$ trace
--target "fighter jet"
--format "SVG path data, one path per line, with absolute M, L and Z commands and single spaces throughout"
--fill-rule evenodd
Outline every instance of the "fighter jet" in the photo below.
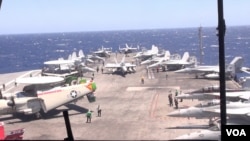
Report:
M 95 72 L 95 69 L 92 68 L 85 65 L 88 60 L 88 62 L 92 62 L 94 61 L 90 59 L 85 56 L 82 50 L 80 50 L 78 54 L 79 54 L 77 57 L 76 52 L 71 53 L 66 61 L 62 58 L 57 59 L 59 60 L 53 60 L 44 62 L 44 67 L 42 71 L 42 75 L 45 76 L 55 76 L 64 77 L 64 78 L 68 76 L 77 75 L 80 73 L 89 72 Z
M 136 51 L 139 50 L 139 46 L 136 47 L 138 48 L 134 48 L 127 45 L 129 44 L 125 44 L 126 47 L 122 48 L 119 46 L 119 50 L 120 52 L 125 54 L 127 57 L 128 54 Z
M 105 62 L 105 58 L 99 56 L 95 54 L 93 54 L 89 55 L 91 54 L 87 55 L 87 58 L 94 61 L 98 60 L 99 61 Z
M 138 59 L 139 59 L 143 61 L 147 59 L 157 55 L 159 52 L 159 50 L 157 46 L 153 45 L 152 46 L 151 50 L 145 50 L 141 52 L 139 52 L 134 56 L 132 57 Z
M 109 49 L 105 48 L 102 46 L 102 48 L 98 49 L 99 50 L 92 52 L 95 54 L 101 57 L 110 57 L 110 53 L 111 51 Z
M 204 140 L 211 140 L 221 141 L 221 126 L 220 121 L 217 121 L 214 125 L 207 129 L 202 130 L 194 132 L 193 132 L 179 136 L 173 139 L 171 139 L 171 141 L 190 140 L 194 141 L 199 140 L 199 141 Z M 235 121 L 234 119 L 227 119 L 227 125 L 249 125 L 249 121 L 241 122 L 243 120 L 239 120 Z
M 183 93 L 184 94 L 180 94 L 175 98 L 182 99 L 191 99 L 206 100 L 219 99 L 220 95 L 220 87 L 217 85 L 213 86 L 210 86 L 204 87 L 200 89 L 189 92 Z M 227 100 L 230 101 L 236 101 L 240 100 L 240 96 L 245 94 L 248 95 L 247 93 L 250 93 L 250 91 L 246 91 L 245 89 L 232 89 L 226 88 Z
M 192 65 L 196 62 L 190 61 L 189 62 L 190 57 L 188 52 L 184 52 L 183 57 L 180 59 L 170 59 L 166 61 L 160 62 L 162 63 L 153 64 L 147 67 L 151 68 L 157 66 L 167 66 L 168 70 L 174 70 L 182 68 L 188 66 Z M 193 58 L 195 57 L 191 57 Z M 196 59 L 192 59 L 194 60 Z
M 55 85 L 64 81 L 64 79 L 60 77 L 45 76 L 43 77 L 34 77 L 20 78 L 16 79 L 16 82 L 22 84 L 28 84 L 22 89 L 24 90 L 14 93 L 9 97 L 4 97 L 4 99 L 0 99 L 0 115 L 6 114 L 21 113 L 26 115 L 30 115 L 34 114 L 40 117 L 40 112 L 48 113 L 47 112 L 63 105 L 71 102 L 83 97 L 84 96 L 88 97 L 89 102 L 93 102 L 95 97 L 93 93 L 96 89 L 95 83 L 90 81 L 85 83 L 78 83 L 73 85 L 67 86 L 61 85 Z
M 246 101 L 250 99 L 250 91 L 240 90 L 235 90 L 237 91 L 226 92 L 226 99 L 229 101 L 240 101 L 238 100 Z M 185 94 L 177 96 L 177 98 L 182 99 L 180 98 L 185 99 L 193 99 L 204 100 L 219 99 L 220 97 L 220 92 L 215 92 L 211 93 L 205 93 L 189 95 L 183 95 Z
M 105 62 L 105 58 L 99 56 L 95 54 L 89 55 L 85 55 L 83 51 L 81 50 L 79 50 L 78 56 L 76 56 L 76 52 L 73 52 L 71 56 L 70 55 L 68 59 L 70 60 L 74 59 L 72 60 L 77 60 L 81 62 L 90 63 L 95 63 L 93 62 L 97 60 L 101 61 L 100 60 L 104 62 Z
M 71 54 L 69 55 L 68 60 L 72 60 L 76 62 L 86 62 L 84 61 L 92 63 L 95 62 L 86 56 L 85 55 L 83 51 L 84 50 L 79 50 L 78 55 L 78 57 L 75 51 Z
M 205 118 L 209 118 L 209 124 L 212 124 L 214 121 L 211 119 L 218 117 L 220 117 L 220 105 L 214 105 L 216 106 L 206 107 L 190 107 L 186 109 L 179 109 L 168 114 L 168 116 L 175 117 L 186 117 L 191 118 L 189 117 L 194 117 L 198 119 Z M 237 124 L 242 123 L 242 120 L 247 121 L 245 120 L 249 121 L 250 120 L 249 116 L 250 110 L 250 103 L 249 101 L 245 102 L 228 102 L 228 100 L 226 105 L 227 111 L 227 115 L 230 120 L 234 119 L 233 123 L 231 120 L 231 124 Z M 245 122 L 248 123 L 250 122 Z
M 104 67 L 109 69 L 113 69 L 113 72 L 118 71 L 122 72 L 122 74 L 126 74 L 128 72 L 135 72 L 135 69 L 136 65 L 134 64 L 129 63 L 125 63 L 125 55 L 124 55 L 120 63 L 117 62 L 116 58 L 114 58 L 115 62 L 116 63 L 107 63 Z
M 202 76 L 205 78 L 215 79 L 216 77 L 218 80 L 219 76 L 219 65 L 213 65 L 209 66 L 202 65 L 198 66 L 192 67 L 187 67 L 183 69 L 175 71 L 176 73 L 180 73 L 195 74 L 195 78 L 199 78 L 197 77 Z M 230 64 L 226 66 L 226 71 L 227 77 L 231 77 L 235 75 L 237 72 L 241 72 L 242 62 L 243 64 L 243 58 L 241 57 L 235 57 L 230 63 Z
M 221 139 L 221 129 L 220 124 L 217 124 L 207 129 L 203 130 L 190 133 L 179 136 L 171 140 L 173 141 L 184 140 L 188 140 L 192 141 L 199 140 L 199 141 L 204 140 L 215 140 L 220 141 Z
M 155 64 L 151 64 L 155 66 L 156 66 L 161 63 L 170 59 L 170 52 L 169 51 L 165 51 L 165 53 L 163 57 L 156 57 L 158 56 L 150 58 L 141 62 L 141 65 L 153 63 Z

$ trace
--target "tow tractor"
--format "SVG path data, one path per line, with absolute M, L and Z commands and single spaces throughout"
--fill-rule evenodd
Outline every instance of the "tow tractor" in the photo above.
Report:
M 4 122 L 0 122 L 0 140 L 21 140 L 23 139 L 24 129 L 24 128 L 19 129 L 10 131 L 5 137 Z

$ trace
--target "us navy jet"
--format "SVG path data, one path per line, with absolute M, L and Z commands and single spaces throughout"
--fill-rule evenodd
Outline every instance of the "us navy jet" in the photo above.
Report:
M 139 46 L 136 47 L 138 48 L 134 48 L 127 45 L 129 44 L 125 44 L 126 47 L 122 48 L 119 46 L 119 50 L 120 52 L 125 54 L 126 56 L 130 53 L 132 53 L 139 50 Z
M 113 69 L 113 72 L 119 71 L 122 72 L 123 75 L 127 73 L 128 72 L 135 72 L 135 69 L 136 65 L 134 64 L 129 63 L 125 63 L 125 55 L 124 55 L 120 63 L 117 62 L 116 58 L 114 58 L 115 62 L 116 63 L 107 63 L 104 67 L 109 69 Z
M 194 117 L 198 119 L 205 118 L 209 118 L 209 124 L 213 123 L 214 121 L 211 119 L 218 117 L 220 117 L 220 105 L 216 105 L 214 106 L 202 108 L 198 107 L 190 107 L 186 109 L 179 109 L 168 114 L 168 116 L 175 117 L 186 117 L 191 118 L 189 117 Z M 246 123 L 249 123 L 250 117 L 249 119 L 250 107 L 250 103 L 249 101 L 243 102 L 230 102 L 228 100 L 226 105 L 227 111 L 226 109 L 228 118 L 235 121 L 231 123 L 233 124 L 242 123 L 242 120 L 246 121 Z
M 203 140 L 207 140 L 221 141 L 221 127 L 220 120 L 218 120 L 214 125 L 207 129 L 204 129 L 199 131 L 193 132 L 179 136 L 173 139 L 170 139 L 173 141 L 190 140 L 194 141 L 199 140 L 199 141 Z M 241 122 L 243 120 L 227 119 L 227 125 L 249 125 L 249 121 L 245 121 Z
M 85 65 L 86 61 L 88 60 L 91 61 L 88 59 L 86 59 L 83 53 L 84 52 L 79 51 L 79 56 L 76 55 L 76 52 L 71 53 L 66 61 L 62 58 L 57 59 L 59 60 L 53 60 L 44 62 L 44 67 L 42 70 L 42 75 L 45 76 L 54 76 L 65 77 L 73 75 L 78 75 L 79 73 L 90 72 L 95 72 L 95 69 L 89 67 Z M 85 58 L 86 60 L 84 60 Z
M 211 140 L 221 141 L 221 128 L 219 123 L 211 127 L 210 128 L 199 131 L 194 132 L 182 135 L 177 137 L 171 140 L 173 141 L 188 140 L 192 141 L 199 140 L 199 141 L 204 140 L 209 140 L 213 141 Z
M 193 62 L 189 61 L 190 57 L 188 52 L 184 52 L 183 57 L 180 59 L 175 59 L 177 60 L 171 59 L 170 59 L 166 61 L 164 61 L 160 63 L 156 63 L 149 66 L 147 67 L 151 68 L 157 66 L 167 66 L 168 70 L 174 70 L 182 68 L 186 66 L 189 66 L 194 64 L 196 62 Z
M 73 60 L 77 62 L 78 60 L 78 62 L 82 62 L 86 61 L 91 63 L 95 62 L 94 61 L 86 56 L 85 55 L 83 51 L 84 50 L 79 50 L 78 55 L 78 57 L 76 53 L 77 52 L 73 52 L 70 56 L 69 54 L 68 60 Z
M 240 91 L 235 90 L 237 91 L 226 92 L 226 99 L 230 101 L 237 101 L 241 100 L 242 101 L 246 101 L 250 99 L 250 91 L 244 90 L 238 90 Z M 220 92 L 215 92 L 211 93 L 203 93 L 203 98 L 202 95 L 197 96 L 193 95 L 195 97 L 197 98 L 195 99 L 212 99 L 219 98 L 220 96 Z M 190 94 L 189 98 L 192 97 Z M 181 97 L 180 95 L 179 99 Z M 186 97 L 188 97 L 187 95 Z M 182 98 L 184 98 L 183 96 Z
M 103 57 L 101 57 L 95 54 L 90 54 L 86 56 L 88 57 L 87 58 L 94 61 L 98 60 L 99 61 L 105 62 L 105 58 Z
M 47 112 L 70 102 L 75 101 L 84 96 L 88 97 L 89 102 L 94 102 L 94 97 L 93 93 L 96 89 L 96 83 L 89 81 L 85 83 L 78 83 L 74 85 L 67 86 L 61 85 L 55 85 L 64 81 L 64 79 L 60 77 L 45 76 L 43 77 L 34 77 L 20 78 L 16 79 L 16 83 L 27 84 L 23 89 L 23 91 L 13 93 L 13 95 L 0 100 L 0 115 L 17 113 L 21 113 L 25 115 L 37 115 L 37 117 L 40 117 L 40 112 L 47 113 Z
M 187 67 L 183 69 L 175 71 L 176 73 L 180 73 L 195 74 L 195 78 L 199 78 L 197 77 L 201 76 L 205 78 L 215 79 L 216 77 L 218 80 L 219 76 L 219 66 L 217 65 L 205 66 L 207 65 L 201 65 L 199 66 L 191 67 Z M 241 72 L 242 62 L 243 64 L 243 58 L 241 57 L 235 57 L 230 63 L 230 64 L 226 66 L 226 71 L 227 77 L 233 77 L 236 73 Z
M 206 100 L 219 99 L 220 95 L 219 93 L 220 91 L 220 87 L 217 85 L 213 85 L 215 86 L 210 86 L 204 87 L 200 89 L 189 92 L 184 93 L 177 96 L 175 97 L 178 99 L 191 99 Z M 250 96 L 250 95 L 246 93 L 250 93 L 250 91 L 246 91 L 245 89 L 232 89 L 226 88 L 226 94 L 227 100 L 232 101 L 236 101 L 240 100 L 240 96 L 245 94 Z
M 158 56 L 150 58 L 141 62 L 141 65 L 152 63 L 155 63 L 153 64 L 157 65 L 161 63 L 170 59 L 170 52 L 169 51 L 165 51 L 165 53 L 163 57 L 156 57 Z
M 103 47 L 103 45 L 101 48 L 96 51 L 92 52 L 95 54 L 101 57 L 110 57 L 111 50 L 110 52 L 111 49 L 107 48 L 109 49 Z
M 134 56 L 132 57 L 135 58 L 139 59 L 143 61 L 154 56 L 156 56 L 159 52 L 159 50 L 157 46 L 153 45 L 152 46 L 151 50 L 147 50 L 145 51 L 139 52 Z

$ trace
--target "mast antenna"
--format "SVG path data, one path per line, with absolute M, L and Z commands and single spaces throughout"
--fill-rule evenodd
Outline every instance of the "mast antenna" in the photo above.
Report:
M 202 38 L 203 40 L 202 30 L 202 26 L 200 26 L 198 30 L 199 30 L 199 40 L 200 54 L 200 65 L 203 64 L 203 58 L 204 54 L 203 49 L 203 42 Z

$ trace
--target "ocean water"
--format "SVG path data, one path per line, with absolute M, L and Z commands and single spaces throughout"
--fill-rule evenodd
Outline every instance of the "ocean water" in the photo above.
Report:
M 66 58 L 74 51 L 83 50 L 86 55 L 96 50 L 102 46 L 105 47 L 112 47 L 112 51 L 114 52 L 118 50 L 119 46 L 124 47 L 126 43 L 135 47 L 138 45 L 145 48 L 150 49 L 153 44 L 157 46 L 161 49 L 169 50 L 172 53 L 178 53 L 182 55 L 185 51 L 189 52 L 191 56 L 196 56 L 200 61 L 200 52 L 198 31 L 198 27 L 196 28 L 164 29 L 146 30 L 131 30 L 121 31 L 89 32 L 59 33 L 29 34 L 7 35 L 0 35 L 0 74 L 13 72 L 24 71 L 34 69 L 41 69 L 43 66 L 43 62 L 56 59 L 60 57 Z M 227 27 L 225 38 L 225 60 L 227 64 L 236 56 L 242 56 L 244 59 L 244 66 L 250 66 L 250 55 L 249 57 L 250 49 L 250 26 L 240 26 L 236 27 Z M 219 63 L 219 57 L 218 38 L 216 35 L 216 27 L 202 27 L 203 43 L 203 48 L 204 54 L 202 63 L 206 65 L 215 65 Z

